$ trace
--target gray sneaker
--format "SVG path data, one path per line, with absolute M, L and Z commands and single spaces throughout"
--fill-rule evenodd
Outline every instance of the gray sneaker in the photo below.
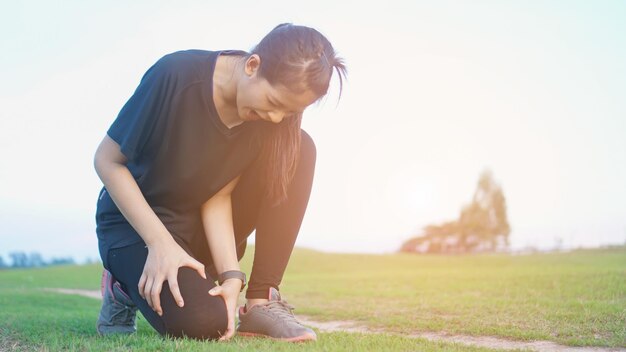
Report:
M 137 307 L 128 295 L 122 288 L 120 283 L 105 269 L 102 274 L 101 289 L 103 300 L 101 310 L 96 325 L 97 330 L 100 335 L 123 334 L 130 334 L 136 332 L 136 315 Z
M 308 341 L 317 339 L 316 333 L 311 329 L 301 324 L 296 318 L 292 312 L 296 308 L 282 299 L 278 290 L 271 286 L 268 297 L 269 302 L 262 304 L 256 304 L 246 310 L 246 306 L 240 306 L 238 313 L 239 321 L 237 327 L 237 333 L 241 336 L 265 337 L 283 341 L 296 342 Z

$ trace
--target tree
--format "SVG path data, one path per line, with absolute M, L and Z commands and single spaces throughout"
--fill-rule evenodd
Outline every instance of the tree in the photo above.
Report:
M 48 264 L 49 265 L 74 265 L 75 263 L 74 259 L 70 257 L 66 257 L 62 258 L 52 258 Z
M 494 251 L 500 242 L 508 247 L 509 241 L 510 227 L 507 220 L 506 203 L 501 187 L 496 184 L 490 171 L 486 170 L 481 175 L 471 203 L 464 207 L 460 215 L 458 228 L 461 245 L 466 251 L 472 251 L 477 249 Z
M 12 267 L 17 268 L 24 268 L 28 266 L 28 256 L 23 252 L 13 252 L 8 255 L 12 258 Z
M 494 251 L 501 247 L 507 248 L 509 244 L 510 227 L 507 219 L 506 202 L 502 189 L 494 180 L 492 174 L 489 170 L 484 170 L 480 176 L 471 203 L 463 207 L 459 216 L 458 220 L 446 222 L 440 225 L 429 225 L 423 228 L 423 235 L 407 240 L 401 247 L 399 251 L 408 252 L 461 252 Z
M 45 266 L 46 264 L 42 257 L 40 253 L 36 252 L 33 252 L 29 255 L 28 260 L 28 266 L 31 267 L 38 267 Z

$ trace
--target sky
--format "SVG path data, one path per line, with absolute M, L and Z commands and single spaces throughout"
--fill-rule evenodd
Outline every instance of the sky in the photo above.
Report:
M 340 100 L 336 76 L 323 103 L 307 108 L 302 125 L 317 143 L 317 165 L 311 197 L 296 245 L 331 252 L 391 253 L 427 225 L 455 219 L 463 205 L 470 201 L 481 171 L 489 168 L 504 191 L 512 231 L 509 239 L 514 250 L 530 246 L 547 249 L 559 243 L 566 248 L 626 243 L 626 55 L 626 3 L 622 1 L 329 1 L 254 1 L 220 2 L 188 1 L 29 1 L 2 3 L 0 10 L 0 257 L 14 251 L 40 252 L 45 258 L 71 256 L 79 260 L 98 257 L 94 215 L 97 196 L 102 184 L 93 167 L 93 155 L 100 141 L 148 67 L 165 54 L 182 49 L 250 49 L 277 24 L 287 22 L 313 27 L 325 35 L 346 63 L 348 74 Z

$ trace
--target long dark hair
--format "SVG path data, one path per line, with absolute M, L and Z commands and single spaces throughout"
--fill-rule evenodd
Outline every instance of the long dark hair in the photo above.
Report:
M 258 73 L 259 77 L 265 78 L 272 85 L 282 85 L 296 93 L 311 91 L 318 95 L 318 101 L 327 94 L 332 74 L 336 69 L 340 82 L 339 99 L 343 86 L 343 80 L 347 72 L 343 59 L 337 56 L 330 42 L 318 31 L 309 27 L 294 25 L 290 23 L 284 23 L 277 26 L 264 37 L 252 50 L 250 55 L 255 54 L 260 55 L 261 61 Z M 285 117 L 282 122 L 268 128 L 269 136 L 264 140 L 259 159 L 265 170 L 264 180 L 265 188 L 265 195 L 272 205 L 277 205 L 286 199 L 288 186 L 294 176 L 300 153 L 301 127 L 302 114 L 298 114 L 294 116 Z

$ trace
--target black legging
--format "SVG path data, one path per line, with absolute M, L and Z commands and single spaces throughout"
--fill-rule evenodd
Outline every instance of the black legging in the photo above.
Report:
M 288 189 L 288 199 L 277 207 L 271 207 L 262 199 L 263 191 L 258 182 L 260 170 L 250 167 L 243 174 L 232 194 L 233 222 L 238 260 L 244 256 L 247 238 L 256 227 L 254 262 L 245 298 L 267 298 L 269 287 L 278 288 L 292 252 L 308 202 L 312 184 L 315 165 L 316 153 L 314 142 L 308 134 L 302 130 L 301 154 L 294 178 Z M 148 250 L 143 242 L 121 248 L 111 249 L 108 253 L 108 261 L 112 275 L 119 281 L 151 325 L 162 335 L 179 337 L 184 336 L 201 339 L 214 339 L 222 335 L 227 327 L 227 316 L 226 307 L 222 297 L 209 295 L 208 291 L 215 286 L 216 273 L 205 236 L 198 236 L 189 247 L 178 241 L 189 254 L 205 264 L 208 280 L 202 279 L 195 270 L 187 267 L 180 267 L 178 274 L 178 282 L 185 304 L 182 308 L 177 306 L 167 284 L 164 284 L 160 296 L 163 315 L 159 316 L 139 294 L 138 285 L 148 254 Z

